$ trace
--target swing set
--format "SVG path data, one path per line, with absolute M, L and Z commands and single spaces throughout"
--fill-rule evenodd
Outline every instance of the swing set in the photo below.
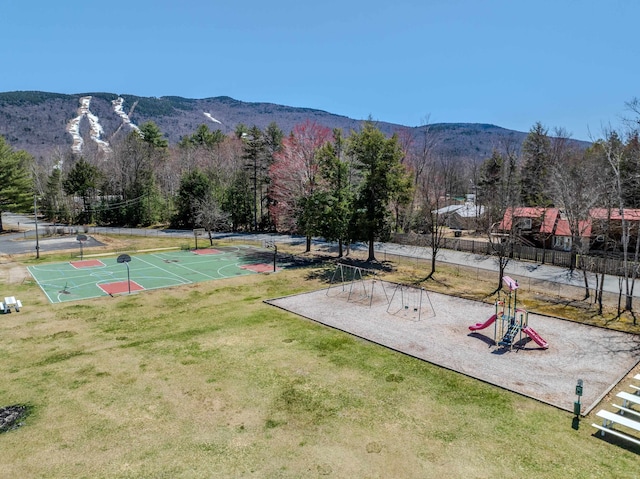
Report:
M 426 290 L 421 287 L 416 287 L 411 285 L 397 283 L 388 305 L 387 312 L 393 315 L 400 315 L 409 319 L 421 321 L 423 312 L 427 305 L 423 302 L 425 298 L 429 309 L 435 317 L 435 311 Z
M 338 263 L 331 279 L 329 288 L 327 290 L 326 295 L 328 296 L 339 287 L 340 289 L 339 294 L 347 292 L 347 301 L 350 302 L 368 303 L 369 307 L 371 306 L 373 299 L 377 273 L 375 271 L 347 264 Z M 368 275 L 373 276 L 373 280 L 368 284 L 364 277 Z
M 337 295 L 347 295 L 347 301 L 372 306 L 376 294 L 381 290 L 383 299 L 387 305 L 387 313 L 419 321 L 425 313 L 432 312 L 435 317 L 435 311 L 426 290 L 421 287 L 405 284 L 377 281 L 377 275 L 376 271 L 346 264 L 338 263 L 333 273 L 326 295 L 330 296 L 337 291 Z M 393 292 L 389 298 L 386 285 L 393 285 Z M 373 275 L 373 279 L 366 278 Z

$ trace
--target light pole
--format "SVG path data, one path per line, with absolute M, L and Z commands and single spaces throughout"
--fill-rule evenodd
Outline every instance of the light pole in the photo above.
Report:
M 39 237 L 38 230 L 37 209 L 37 204 L 36 200 L 37 196 L 34 192 L 34 215 L 35 223 L 36 243 L 36 247 L 35 245 L 36 253 L 36 259 L 39 259 Z

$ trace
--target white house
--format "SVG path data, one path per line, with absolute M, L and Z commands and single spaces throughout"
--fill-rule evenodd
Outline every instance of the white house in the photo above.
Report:
M 452 229 L 475 229 L 476 220 L 483 216 L 484 212 L 484 207 L 467 201 L 463 204 L 456 204 L 447 206 L 431 212 L 439 216 L 444 224 Z

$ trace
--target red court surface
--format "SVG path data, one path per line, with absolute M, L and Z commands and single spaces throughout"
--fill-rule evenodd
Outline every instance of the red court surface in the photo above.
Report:
M 92 260 L 75 261 L 71 261 L 70 263 L 73 267 L 78 268 L 99 267 L 104 267 L 105 265 L 102 261 L 94 259 L 90 259 Z
M 273 272 L 274 271 L 273 264 L 259 263 L 261 264 L 255 264 L 241 265 L 240 268 L 247 270 L 253 271 L 259 273 Z M 277 267 L 276 271 L 279 270 Z
M 110 295 L 117 294 L 126 293 L 130 291 L 140 291 L 146 289 L 134 281 L 118 281 L 120 282 L 105 283 L 97 284 L 106 293 Z
M 196 254 L 204 255 L 219 254 L 221 253 L 221 251 L 214 249 L 199 249 L 192 251 Z

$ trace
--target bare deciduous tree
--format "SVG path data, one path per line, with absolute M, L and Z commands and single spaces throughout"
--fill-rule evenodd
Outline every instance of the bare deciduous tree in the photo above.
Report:
M 560 209 L 561 219 L 566 219 L 571 237 L 572 268 L 576 257 L 578 258 L 577 267 L 582 270 L 585 290 L 584 300 L 590 298 L 590 284 L 585 262 L 590 248 L 590 211 L 600 203 L 601 197 L 597 187 L 593 181 L 593 173 L 597 167 L 593 163 L 588 156 L 572 147 L 568 141 L 568 134 L 562 130 L 556 130 L 555 134 L 551 141 L 551 147 L 552 159 L 547 192 L 554 205 Z

